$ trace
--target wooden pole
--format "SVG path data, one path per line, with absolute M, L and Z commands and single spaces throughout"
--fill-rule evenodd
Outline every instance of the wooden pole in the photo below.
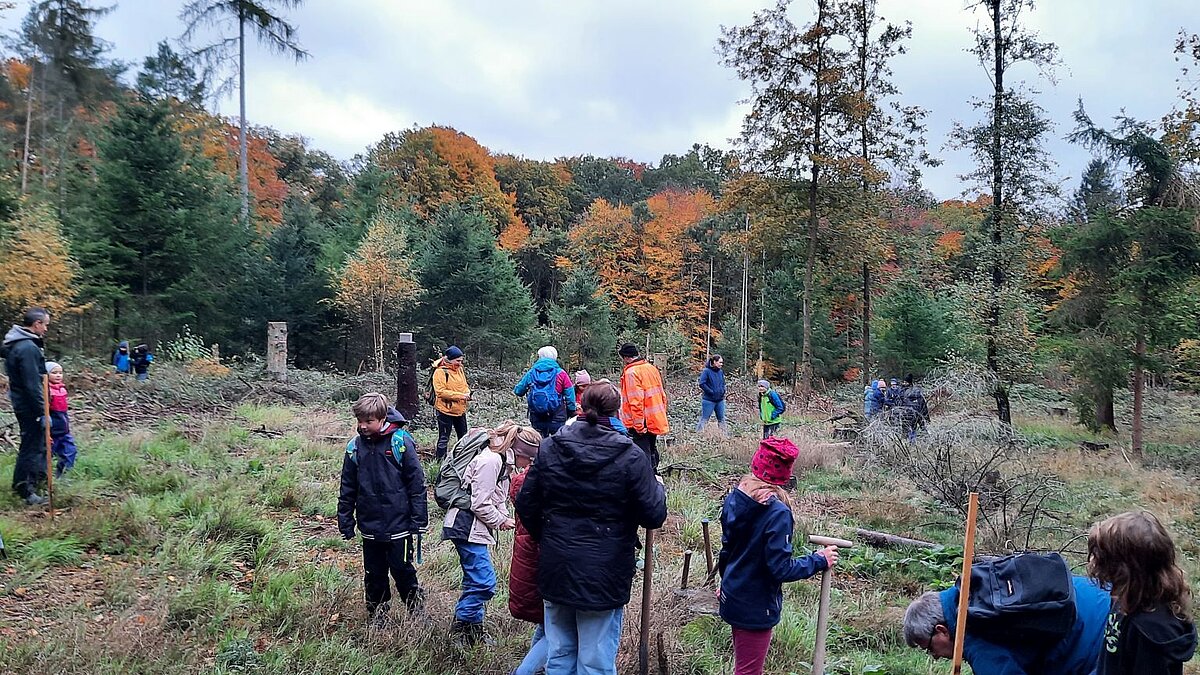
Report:
M 705 357 L 706 365 L 711 355 L 712 337 L 712 319 L 713 287 L 714 261 L 710 256 L 710 267 L 707 312 L 706 345 L 706 350 Z
M 43 406 L 44 412 L 43 423 L 46 452 L 45 451 L 47 478 L 48 499 L 50 518 L 54 518 L 53 482 L 54 474 L 52 460 L 52 445 L 50 411 L 50 396 L 48 374 L 42 375 L 43 383 Z
M 641 614 L 641 623 L 639 653 L 639 675 L 649 675 L 650 661 L 651 600 L 654 551 L 654 530 L 648 529 L 646 533 L 644 553 L 643 578 L 643 588 Z
M 827 638 L 832 575 L 832 570 L 828 567 L 822 571 L 820 596 L 813 659 L 812 675 L 824 675 L 825 669 L 826 642 Z M 811 535 L 808 540 L 814 544 L 825 547 L 835 546 L 841 549 L 848 549 L 853 547 L 853 542 L 836 538 Z
M 684 552 L 684 559 L 681 582 L 681 590 L 687 591 L 690 572 L 690 566 L 693 553 L 690 549 Z
M 970 593 L 971 571 L 972 566 L 978 504 L 978 493 L 972 491 L 969 496 L 969 500 L 964 547 L 964 557 L 961 574 L 960 586 L 952 665 L 952 672 L 956 675 L 961 675 L 963 653 L 966 630 L 968 604 Z
M 706 518 L 701 521 L 706 561 L 706 571 L 711 576 L 714 569 L 714 564 L 712 552 L 712 548 L 710 534 L 710 520 Z

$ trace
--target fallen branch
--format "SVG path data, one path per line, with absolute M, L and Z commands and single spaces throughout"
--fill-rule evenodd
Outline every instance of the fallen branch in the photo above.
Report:
M 939 548 L 938 544 L 877 531 L 873 531 L 859 528 L 854 531 L 858 537 L 872 546 L 896 548 L 901 547 L 910 547 L 930 549 Z

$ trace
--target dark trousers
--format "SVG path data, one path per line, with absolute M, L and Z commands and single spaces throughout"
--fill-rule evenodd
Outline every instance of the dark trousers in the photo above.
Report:
M 633 442 L 647 454 L 656 472 L 660 461 L 660 456 L 656 446 L 656 442 L 657 436 L 649 433 L 641 433 L 630 431 L 630 435 Z
M 558 432 L 563 426 L 565 422 L 565 418 L 558 418 L 555 416 L 543 416 L 530 412 L 529 415 L 530 425 L 541 434 L 543 438 L 547 438 Z
M 447 415 L 439 411 L 435 411 L 438 430 L 438 438 L 436 448 L 436 457 L 440 460 L 446 457 L 451 429 L 455 432 L 458 440 L 466 435 L 468 429 L 466 415 L 454 416 Z
M 762 438 L 764 439 L 776 436 L 780 423 L 776 422 L 771 424 L 764 424 L 762 430 Z
M 37 414 L 16 413 L 20 436 L 20 443 L 17 457 L 13 472 L 13 489 L 24 499 L 36 491 L 36 486 L 46 479 L 46 467 L 44 427 Z
M 419 588 L 415 569 L 412 563 L 413 557 L 413 537 L 397 540 L 362 540 L 365 596 L 368 612 L 373 613 L 381 604 L 389 602 L 392 596 L 388 577 L 389 571 L 396 584 L 398 594 L 412 610 L 419 599 Z

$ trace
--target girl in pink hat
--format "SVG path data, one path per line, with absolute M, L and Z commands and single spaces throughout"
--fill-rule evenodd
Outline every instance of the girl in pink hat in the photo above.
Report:
M 792 557 L 793 518 L 787 493 L 780 487 L 788 482 L 799 450 L 789 439 L 772 436 L 762 441 L 752 460 L 751 470 L 725 500 L 721 513 L 722 545 L 717 565 L 722 578 L 719 594 L 720 615 L 732 628 L 735 666 L 735 675 L 759 675 L 763 673 L 773 629 L 780 622 L 782 605 L 782 584 L 810 577 L 834 565 L 838 558 L 837 548 L 832 546 L 798 559 Z

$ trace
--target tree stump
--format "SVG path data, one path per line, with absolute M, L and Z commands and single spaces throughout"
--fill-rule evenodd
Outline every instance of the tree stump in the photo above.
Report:
M 267 351 L 267 372 L 271 379 L 278 382 L 287 382 L 287 322 L 268 322 Z
M 396 408 L 408 419 L 412 420 L 417 416 L 420 410 L 420 403 L 418 389 L 417 347 L 413 339 L 412 333 L 401 333 L 397 345 L 397 373 L 396 377 L 397 389 L 395 404 Z

